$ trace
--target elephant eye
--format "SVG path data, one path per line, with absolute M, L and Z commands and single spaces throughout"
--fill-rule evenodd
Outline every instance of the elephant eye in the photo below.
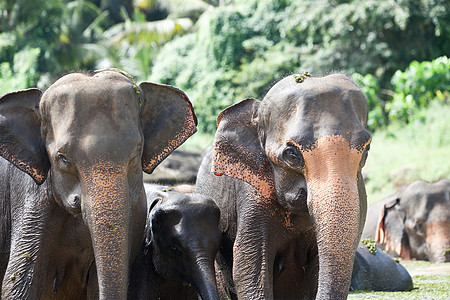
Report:
M 284 150 L 282 156 L 285 161 L 290 165 L 294 167 L 303 167 L 304 161 L 303 162 L 303 157 L 299 150 L 295 147 L 291 145 L 288 145 Z
M 66 164 L 67 164 L 71 163 L 69 161 L 64 154 L 58 151 L 56 156 L 57 160 L 62 162 Z
M 176 244 L 171 244 L 169 248 L 170 248 L 170 250 L 174 255 L 181 256 L 181 248 Z

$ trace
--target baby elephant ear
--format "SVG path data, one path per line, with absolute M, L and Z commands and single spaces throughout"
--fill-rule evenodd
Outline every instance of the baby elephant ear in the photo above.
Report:
M 147 173 L 151 173 L 158 164 L 162 161 L 188 138 L 196 132 L 197 120 L 192 105 L 187 96 L 183 91 L 171 86 L 147 82 L 139 84 L 143 105 L 142 117 L 144 126 L 143 126 L 145 141 L 142 162 L 143 170 Z
M 217 118 L 218 128 L 215 136 L 212 172 L 216 175 L 225 175 L 242 180 L 252 185 L 264 198 L 270 198 L 274 191 L 273 176 L 273 172 L 269 161 L 264 152 L 259 140 L 256 126 L 252 120 L 261 102 L 252 98 L 248 98 L 226 109 Z
M 41 136 L 41 124 L 39 108 L 39 104 L 42 93 L 39 89 L 28 89 L 6 94 L 0 97 L 0 155 L 22 171 L 28 174 L 34 179 L 37 184 L 41 184 L 45 181 L 50 166 L 50 162 L 46 151 L 45 144 Z

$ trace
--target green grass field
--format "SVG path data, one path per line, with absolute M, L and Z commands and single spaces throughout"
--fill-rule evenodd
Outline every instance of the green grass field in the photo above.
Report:
M 446 300 L 450 299 L 450 263 L 435 263 L 423 261 L 409 261 L 407 262 L 402 262 L 403 265 L 408 271 L 412 277 L 414 285 L 414 289 L 409 292 L 383 292 L 361 291 L 350 292 L 348 299 L 392 299 L 419 300 L 426 299 L 441 300 Z

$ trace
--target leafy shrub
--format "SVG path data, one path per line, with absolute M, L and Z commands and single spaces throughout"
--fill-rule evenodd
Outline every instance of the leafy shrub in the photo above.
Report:
M 390 119 L 396 119 L 408 121 L 417 114 L 418 109 L 428 106 L 431 100 L 436 98 L 442 100 L 447 97 L 450 90 L 450 60 L 445 55 L 432 61 L 427 61 L 421 62 L 413 61 L 405 71 L 397 70 L 391 80 L 395 93 L 391 102 L 386 103 L 386 108 Z
M 198 32 L 168 43 L 157 56 L 150 76 L 152 80 L 174 84 L 186 91 L 193 101 L 201 126 L 200 131 L 213 133 L 215 129 L 215 119 L 221 109 L 247 97 L 262 98 L 272 84 L 283 75 L 308 70 L 316 77 L 334 70 L 343 70 L 348 73 L 374 74 L 354 79 L 361 83 L 368 97 L 370 106 L 369 127 L 376 128 L 387 123 L 383 104 L 391 98 L 384 92 L 390 88 L 390 79 L 396 70 L 406 68 L 412 60 L 420 61 L 433 59 L 450 51 L 450 7 L 445 0 L 408 0 L 396 1 L 386 0 L 350 1 L 238 0 L 232 5 L 214 9 L 209 16 L 209 21 L 202 23 Z
M 384 104 L 380 97 L 380 89 L 378 81 L 376 77 L 372 74 L 368 74 L 364 76 L 358 73 L 354 73 L 352 76 L 353 80 L 359 85 L 366 97 L 368 101 L 369 114 L 368 117 L 368 123 L 367 125 L 372 131 L 386 124 L 386 119 L 383 108 Z
M 40 54 L 40 48 L 32 48 L 30 49 L 25 49 L 19 52 L 14 55 L 14 60 L 12 65 L 8 62 L 0 63 L 0 95 L 8 92 L 32 87 L 36 86 L 38 78 L 37 68 L 38 62 L 38 58 Z

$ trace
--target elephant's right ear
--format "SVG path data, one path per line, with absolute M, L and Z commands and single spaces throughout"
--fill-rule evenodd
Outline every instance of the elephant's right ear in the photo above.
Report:
M 145 138 L 144 151 L 142 159 L 142 165 L 145 172 L 150 174 L 158 164 L 162 161 L 188 138 L 196 132 L 197 120 L 192 105 L 187 96 L 184 92 L 174 87 L 166 85 L 147 82 L 143 82 L 139 86 L 143 99 L 142 116 L 144 124 L 144 134 Z
M 152 224 L 153 220 L 152 215 L 153 210 L 155 210 L 158 203 L 161 203 L 162 199 L 159 197 L 155 197 L 151 202 L 151 203 L 148 209 L 147 220 L 145 231 L 145 246 L 147 249 L 151 246 L 153 239 L 152 228 Z
M 387 212 L 391 209 L 398 205 L 400 201 L 400 197 L 395 197 L 391 200 L 387 202 L 383 205 L 378 219 L 375 235 L 375 241 L 379 243 L 384 244 L 387 242 L 387 238 L 385 227 L 385 221 Z
M 6 94 L 0 97 L 0 155 L 18 168 L 31 176 L 37 184 L 42 184 L 45 180 L 50 167 L 50 163 L 43 139 L 41 135 L 41 123 L 39 109 L 39 104 L 42 93 L 39 89 L 28 89 Z
M 252 98 L 248 98 L 226 109 L 217 118 L 218 128 L 215 136 L 212 172 L 216 175 L 225 175 L 242 180 L 252 185 L 264 198 L 270 198 L 274 192 L 273 173 L 270 163 L 260 143 L 256 126 L 254 123 L 254 116 L 260 104 L 260 101 Z

